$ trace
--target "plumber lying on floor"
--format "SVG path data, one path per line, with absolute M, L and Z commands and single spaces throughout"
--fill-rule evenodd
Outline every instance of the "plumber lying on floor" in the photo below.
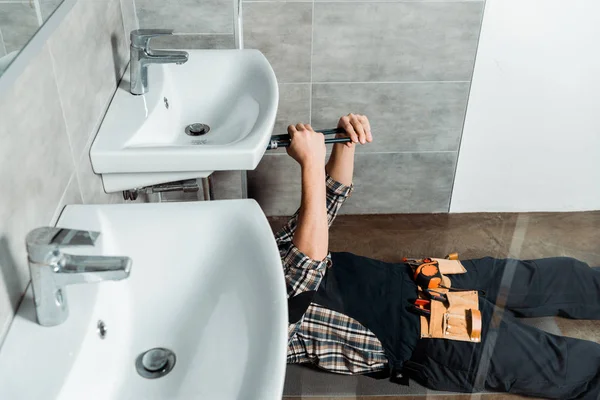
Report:
M 600 270 L 572 258 L 553 258 L 523 261 L 488 258 L 458 261 L 456 255 L 443 259 L 404 259 L 402 263 L 392 264 L 347 253 L 328 253 L 328 229 L 345 200 L 351 195 L 355 146 L 373 141 L 367 116 L 349 114 L 340 119 L 339 124 L 352 139 L 352 143 L 335 144 L 329 160 L 325 165 L 326 150 L 323 135 L 304 124 L 290 125 L 291 146 L 286 150 L 302 167 L 302 196 L 299 210 L 276 236 L 284 268 L 288 294 L 289 322 L 288 363 L 309 363 L 327 371 L 342 374 L 384 374 L 400 384 L 408 384 L 408 377 L 431 389 L 457 392 L 496 391 L 556 399 L 600 399 L 600 344 L 550 334 L 519 322 L 515 317 L 560 316 L 577 319 L 600 319 Z

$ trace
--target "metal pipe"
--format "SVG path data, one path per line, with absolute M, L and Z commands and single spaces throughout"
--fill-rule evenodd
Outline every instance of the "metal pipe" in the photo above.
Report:
M 243 36 L 243 19 L 242 4 L 242 0 L 233 0 L 233 5 L 234 13 L 233 11 L 234 25 L 234 43 L 236 49 L 244 49 Z
M 273 135 L 267 147 L 267 150 L 272 150 L 276 149 L 280 147 L 290 147 L 291 141 L 289 134 Z M 343 143 L 347 143 L 353 140 L 349 137 L 344 137 L 340 138 L 335 138 L 325 139 L 325 144 Z M 340 128 L 324 130 L 316 131 L 325 135 L 323 136 L 344 133 L 344 129 Z
M 205 201 L 209 201 L 214 200 L 213 190 L 212 179 L 210 175 L 208 177 L 202 178 L 202 183 L 204 199 Z

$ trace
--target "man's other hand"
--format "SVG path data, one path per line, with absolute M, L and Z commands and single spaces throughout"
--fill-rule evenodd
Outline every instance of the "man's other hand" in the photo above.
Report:
M 346 146 L 352 147 L 353 143 L 359 143 L 364 144 L 372 142 L 373 139 L 368 118 L 364 115 L 354 114 L 350 113 L 348 115 L 341 117 L 338 123 L 338 128 L 343 128 L 346 133 L 336 135 L 340 137 L 348 136 L 352 139 L 352 143 L 346 143 Z
M 300 124 L 288 126 L 288 133 L 291 139 L 291 145 L 286 148 L 287 153 L 299 163 L 301 167 L 309 166 L 324 166 L 325 160 L 326 149 L 323 135 L 314 131 L 310 125 L 298 123 Z

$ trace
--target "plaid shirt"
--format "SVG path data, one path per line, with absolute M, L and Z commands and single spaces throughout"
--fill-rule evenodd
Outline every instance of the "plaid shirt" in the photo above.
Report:
M 342 374 L 361 374 L 379 371 L 386 368 L 387 362 L 382 345 L 375 335 L 357 321 L 345 315 L 326 308 L 312 302 L 298 323 L 288 325 L 288 339 L 287 363 L 311 363 L 327 371 Z M 323 277 L 331 263 L 331 255 L 320 261 L 311 259 L 300 251 L 292 242 L 293 237 L 298 221 L 298 211 L 276 235 L 276 238 L 283 264 L 288 293 L 288 299 L 306 291 L 317 290 Z M 327 176 L 326 182 L 327 190 L 326 201 L 329 226 L 332 223 L 345 200 L 351 195 L 353 188 L 344 185 Z

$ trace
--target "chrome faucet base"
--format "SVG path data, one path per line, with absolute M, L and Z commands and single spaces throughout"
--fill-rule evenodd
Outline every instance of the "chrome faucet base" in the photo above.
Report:
M 38 323 L 43 326 L 53 326 L 61 324 L 68 318 L 69 312 L 65 290 L 65 286 L 72 284 L 85 283 L 93 283 L 108 280 L 120 280 L 126 278 L 130 275 L 132 260 L 128 257 L 92 256 L 71 255 L 63 253 L 62 247 L 71 246 L 94 245 L 100 233 L 96 232 L 50 227 L 42 227 L 31 231 L 26 238 L 26 243 L 37 318 Z
M 189 60 L 189 53 L 182 51 L 150 50 L 149 43 L 153 37 L 169 35 L 173 35 L 173 30 L 161 29 L 138 29 L 131 31 L 130 36 L 131 41 L 130 50 L 130 92 L 134 95 L 140 95 L 148 92 L 148 73 L 147 69 L 149 64 L 165 64 L 170 63 L 183 64 Z

